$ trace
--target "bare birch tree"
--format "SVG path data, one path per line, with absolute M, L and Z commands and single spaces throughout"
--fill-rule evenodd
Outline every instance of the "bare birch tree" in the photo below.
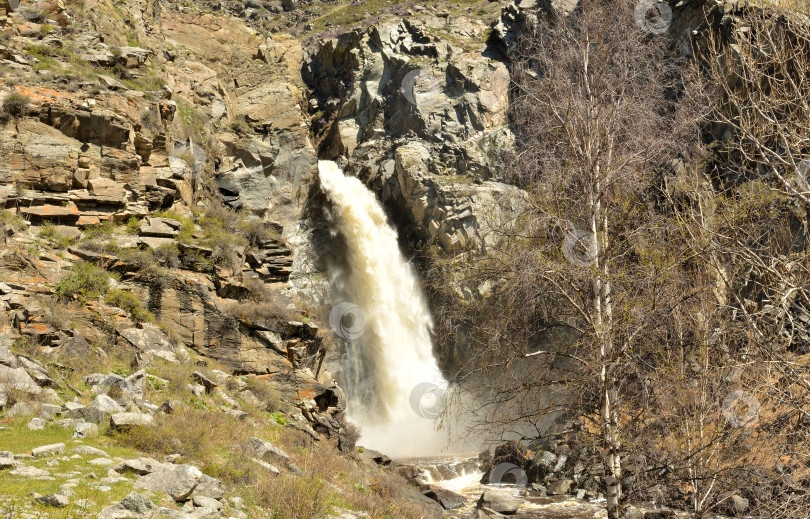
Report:
M 482 306 L 473 297 L 461 313 L 448 311 L 438 316 L 447 333 L 482 345 L 469 354 L 458 381 L 483 376 L 486 398 L 476 412 L 483 416 L 481 428 L 501 425 L 501 430 L 522 434 L 550 414 L 577 418 L 579 436 L 590 438 L 602 461 L 609 519 L 625 517 L 622 460 L 634 440 L 622 432 L 647 368 L 643 360 L 649 350 L 657 348 L 677 309 L 699 293 L 682 273 L 685 245 L 674 221 L 658 210 L 663 165 L 692 148 L 697 135 L 677 100 L 681 66 L 666 54 L 666 40 L 651 38 L 634 23 L 632 3 L 588 0 L 569 18 L 542 18 L 535 32 L 519 41 L 512 56 L 513 87 L 512 116 L 519 145 L 514 161 L 513 178 L 532 195 L 528 211 L 506 229 L 501 247 L 491 248 L 484 259 L 473 253 L 457 258 L 452 268 L 468 275 L 454 284 L 483 295 Z

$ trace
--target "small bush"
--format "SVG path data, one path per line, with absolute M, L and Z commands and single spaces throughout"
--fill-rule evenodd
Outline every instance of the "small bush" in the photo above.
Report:
M 13 92 L 7 96 L 3 103 L 2 108 L 3 113 L 12 117 L 19 117 L 25 114 L 31 102 L 31 98 L 18 92 Z
M 88 262 L 79 262 L 72 267 L 70 271 L 55 287 L 54 292 L 58 300 L 62 301 L 76 298 L 82 305 L 89 300 L 94 299 L 107 292 L 109 286 L 110 274 L 104 270 Z
M 115 436 L 116 442 L 153 455 L 161 455 L 178 453 L 190 462 L 210 462 L 215 453 L 227 449 L 234 444 L 239 445 L 243 444 L 251 434 L 250 425 L 246 422 L 236 422 L 227 415 L 217 410 L 198 409 L 191 407 L 182 407 L 173 413 L 156 415 L 153 427 L 138 427 Z
M 179 254 L 180 254 L 179 250 L 176 244 L 172 243 L 167 243 L 160 246 L 154 250 L 154 258 L 162 265 L 169 268 L 177 268 L 180 264 Z
M 273 240 L 280 240 L 278 233 L 262 220 L 245 218 L 239 222 L 238 229 L 241 235 L 247 240 L 248 244 L 255 247 L 266 241 Z
M 70 235 L 59 232 L 52 224 L 48 223 L 42 227 L 39 232 L 39 237 L 49 240 L 50 242 L 59 247 L 64 248 L 72 244 L 74 240 Z
M 116 228 L 116 224 L 111 220 L 107 220 L 98 225 L 91 226 L 84 229 L 84 239 L 101 239 L 111 237 Z
M 140 231 L 140 227 L 141 221 L 137 218 L 131 216 L 126 225 L 126 230 L 127 234 L 132 235 L 138 235 Z
M 117 289 L 110 289 L 105 296 L 105 302 L 109 305 L 121 308 L 129 312 L 134 320 L 140 322 L 150 322 L 154 321 L 154 315 L 143 307 L 141 301 L 136 295 L 129 291 Z
M 28 226 L 28 222 L 21 217 L 17 214 L 10 211 L 3 209 L 5 210 L 0 210 L 0 224 L 6 224 L 10 226 L 15 232 L 19 232 L 20 230 L 24 229 Z
M 313 474 L 300 477 L 291 475 L 285 475 L 278 478 L 261 478 L 255 485 L 255 498 L 258 505 L 270 511 L 272 519 L 307 519 L 325 516 L 332 508 L 331 504 L 336 497 L 333 490 L 327 485 L 325 481 Z
M 263 405 L 266 411 L 273 413 L 277 413 L 283 411 L 284 406 L 281 396 L 275 388 L 268 382 L 262 379 L 253 376 L 246 379 L 247 389 L 251 391 Z
M 225 313 L 230 316 L 251 323 L 260 323 L 264 321 L 281 321 L 300 320 L 300 316 L 294 312 L 286 308 L 273 303 L 261 303 L 260 302 L 232 302 L 225 307 Z

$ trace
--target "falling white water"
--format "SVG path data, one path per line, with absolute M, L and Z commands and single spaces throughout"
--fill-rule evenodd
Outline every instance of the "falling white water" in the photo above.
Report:
M 446 384 L 433 355 L 430 334 L 432 326 L 431 317 L 417 278 L 398 247 L 397 236 L 375 196 L 356 178 L 346 177 L 333 161 L 319 161 L 320 183 L 331 204 L 330 212 L 332 232 L 343 244 L 329 268 L 330 283 L 334 296 L 337 319 L 354 319 L 353 323 L 337 323 L 350 331 L 342 334 L 347 339 L 341 367 L 341 384 L 347 392 L 349 418 L 361 428 L 361 445 L 395 456 L 437 453 L 447 446 L 446 435 L 436 430 L 431 399 L 442 394 L 442 390 L 424 395 L 421 402 L 429 411 L 422 411 L 410 403 L 414 388 L 437 386 L 444 388 Z

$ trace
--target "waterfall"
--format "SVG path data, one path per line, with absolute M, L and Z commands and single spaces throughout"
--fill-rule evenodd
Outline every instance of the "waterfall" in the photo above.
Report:
M 446 446 L 446 437 L 435 429 L 434 419 L 446 384 L 433 355 L 431 339 L 432 320 L 418 278 L 398 247 L 397 236 L 375 196 L 356 178 L 346 177 L 333 161 L 319 161 L 320 184 L 330 203 L 328 215 L 335 243 L 335 259 L 329 266 L 329 280 L 335 301 L 330 317 L 330 325 L 344 340 L 340 378 L 341 384 L 347 394 L 347 412 L 351 421 L 361 428 L 361 445 L 394 456 L 407 456 L 437 453 Z

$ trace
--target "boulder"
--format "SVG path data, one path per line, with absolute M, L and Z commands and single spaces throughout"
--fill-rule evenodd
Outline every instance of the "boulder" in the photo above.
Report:
M 200 479 L 198 484 L 194 491 L 194 497 L 198 496 L 218 500 L 224 499 L 224 488 L 222 483 L 220 480 L 207 475 L 203 474 Z
M 215 499 L 209 497 L 201 496 L 197 495 L 195 491 L 195 494 L 192 498 L 193 505 L 196 507 L 212 509 L 219 511 L 224 506 L 221 502 Z
M 519 508 L 521 503 L 520 499 L 513 496 L 511 491 L 502 489 L 485 489 L 477 503 L 477 508 L 487 508 L 499 513 L 507 515 L 515 514 Z
M 90 406 L 95 408 L 104 413 L 109 415 L 117 413 L 121 413 L 126 411 L 126 409 L 120 405 L 108 395 L 104 394 L 100 394 L 91 402 Z
M 466 497 L 460 494 L 444 489 L 437 487 L 432 487 L 424 493 L 425 496 L 436 501 L 446 510 L 451 510 L 463 507 L 466 501 Z
M 8 390 L 12 390 L 26 393 L 32 395 L 39 395 L 42 390 L 23 367 L 14 368 L 4 365 L 0 365 L 0 386 L 4 387 Z
M 101 425 L 107 422 L 109 414 L 102 411 L 94 406 L 81 406 L 81 407 L 70 409 L 67 412 L 68 417 L 72 419 L 95 423 L 96 424 Z
M 127 412 L 123 413 L 117 413 L 110 416 L 110 431 L 118 432 L 124 431 L 137 426 L 150 426 L 153 422 L 153 417 L 149 414 Z
M 159 351 L 174 352 L 174 347 L 164 332 L 157 326 L 150 324 L 144 324 L 142 328 L 129 328 L 120 332 L 120 335 L 130 344 L 134 347 L 143 352 L 154 351 Z
M 167 470 L 172 468 L 170 464 L 159 462 L 154 459 L 146 457 L 141 457 L 122 461 L 113 467 L 119 473 L 131 472 L 140 475 L 146 475 L 159 470 Z
M 547 493 L 550 495 L 564 495 L 568 493 L 572 486 L 574 482 L 570 479 L 562 479 L 548 484 L 547 489 Z
M 140 236 L 149 236 L 163 238 L 174 238 L 179 232 L 182 223 L 172 219 L 164 218 L 150 217 L 141 222 L 140 229 Z
M 44 506 L 58 508 L 63 508 L 68 506 L 70 502 L 68 497 L 60 493 L 55 494 L 50 494 L 39 497 L 35 499 L 38 503 Z
M 28 466 L 24 466 L 13 470 L 9 472 L 10 475 L 19 477 L 28 478 L 38 478 L 50 476 L 50 472 L 46 470 Z
M 289 461 L 289 455 L 282 450 L 268 442 L 255 437 L 250 437 L 245 443 L 243 447 L 244 452 L 249 456 L 261 459 L 270 459 L 274 458 L 283 460 L 284 461 Z
M 31 420 L 27 425 L 27 429 L 34 431 L 40 430 L 44 429 L 47 422 L 41 418 L 36 417 L 31 419 Z
M 37 458 L 42 457 L 57 455 L 61 455 L 65 453 L 66 447 L 64 443 L 58 443 L 42 446 L 32 449 L 32 455 Z
M 109 456 L 106 452 L 100 449 L 94 447 L 83 445 L 79 445 L 72 448 L 71 451 L 72 453 L 81 455 L 100 456 Z
M 19 417 L 30 416 L 34 414 L 34 410 L 31 405 L 26 402 L 16 402 L 8 411 L 7 414 L 8 417 Z
M 73 436 L 75 438 L 88 438 L 96 436 L 99 434 L 98 426 L 94 423 L 82 422 L 77 424 L 76 424 Z
M 18 363 L 17 358 L 9 349 L 8 344 L 4 343 L 0 343 L 0 365 L 6 366 L 13 369 L 18 367 Z
M 158 492 L 162 492 L 170 496 L 174 501 L 184 501 L 189 498 L 199 483 L 203 475 L 201 471 L 196 467 L 184 464 L 174 466 L 170 469 L 157 471 L 140 477 L 134 484 L 135 488 Z
M 103 509 L 101 513 L 98 515 L 98 519 L 145 519 L 155 517 L 158 507 L 147 497 L 136 492 L 132 492 L 125 497 L 122 501 L 115 505 Z
M 196 370 L 192 375 L 192 380 L 204 386 L 206 393 L 211 393 L 214 389 L 218 387 L 218 384 L 204 374 Z

